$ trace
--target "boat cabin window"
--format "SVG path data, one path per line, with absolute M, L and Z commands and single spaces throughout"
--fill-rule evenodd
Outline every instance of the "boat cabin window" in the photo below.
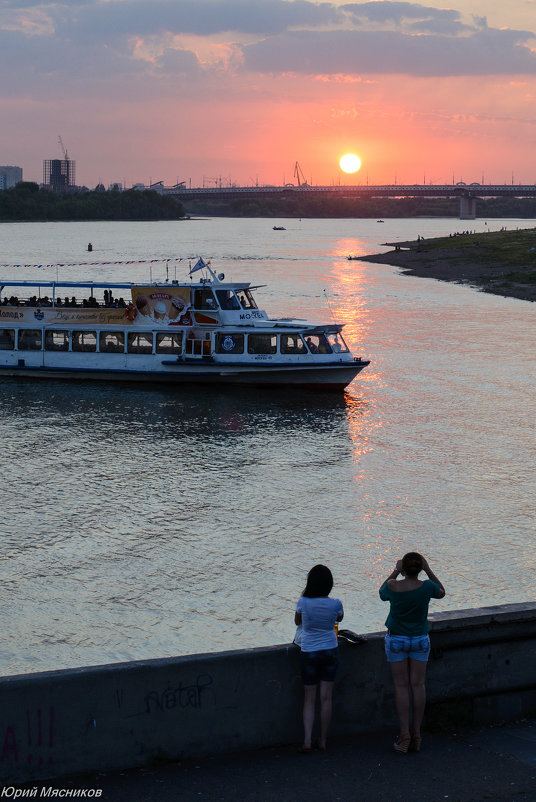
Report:
M 124 332 L 109 331 L 109 332 L 104 331 L 100 332 L 99 347 L 100 352 L 109 353 L 123 353 L 125 341 Z
M 96 352 L 97 348 L 97 336 L 95 331 L 72 331 L 72 351 Z
M 13 350 L 15 345 L 15 329 L 0 329 L 0 350 Z
M 233 290 L 217 290 L 216 293 L 220 306 L 224 310 L 239 310 L 241 307 L 239 302 Z
M 243 309 L 257 309 L 257 305 L 249 289 L 248 289 L 238 291 L 238 299 Z
M 157 333 L 156 338 L 156 353 L 167 354 L 182 354 L 182 332 L 172 333 L 165 332 L 167 333 Z
M 274 354 L 277 350 L 277 336 L 274 334 L 248 334 L 248 354 Z
M 49 351 L 69 351 L 69 332 L 64 330 L 47 330 L 45 333 L 45 349 Z
M 329 342 L 333 352 L 336 353 L 348 352 L 348 348 L 341 334 L 339 333 L 331 333 L 327 335 L 328 342 Z
M 148 354 L 152 353 L 153 347 L 153 337 L 152 333 L 136 333 L 132 332 L 128 334 L 127 349 L 128 353 Z
M 280 350 L 281 354 L 307 354 L 307 349 L 301 335 L 297 334 L 280 334 Z
M 244 353 L 244 334 L 240 333 L 217 333 L 215 337 L 215 349 L 216 353 L 225 354 L 231 354 Z
M 331 347 L 325 335 L 305 332 L 304 334 L 309 351 L 313 354 L 327 354 L 332 353 Z
M 18 350 L 42 350 L 42 329 L 19 329 L 18 336 Z
M 211 289 L 198 289 L 194 291 L 194 309 L 199 310 L 217 310 L 217 305 L 216 300 Z

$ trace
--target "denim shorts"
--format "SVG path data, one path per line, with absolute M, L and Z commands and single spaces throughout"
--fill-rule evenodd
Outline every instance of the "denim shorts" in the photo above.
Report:
M 332 682 L 334 681 L 339 662 L 338 647 L 330 649 L 308 652 L 301 652 L 301 668 L 302 678 L 304 685 L 316 685 L 321 681 Z
M 399 662 L 411 658 L 415 660 L 426 662 L 428 659 L 430 651 L 430 640 L 428 635 L 406 636 L 394 635 L 387 633 L 385 637 L 385 650 L 388 662 Z

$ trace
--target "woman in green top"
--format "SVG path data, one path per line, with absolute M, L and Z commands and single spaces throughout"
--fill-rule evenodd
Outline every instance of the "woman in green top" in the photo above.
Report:
M 420 728 L 426 702 L 425 681 L 426 668 L 430 649 L 428 614 L 430 598 L 442 599 L 445 595 L 445 588 L 433 573 L 423 556 L 415 552 L 410 552 L 397 562 L 394 570 L 382 585 L 379 592 L 381 600 L 390 601 L 390 611 L 386 621 L 388 632 L 385 639 L 385 648 L 387 659 L 390 664 L 395 688 L 395 698 L 400 727 L 400 733 L 394 744 L 395 751 L 405 753 L 410 749 L 420 752 L 421 742 Z M 412 734 L 409 727 L 410 705 L 410 687 L 412 703 Z M 423 570 L 429 579 L 420 581 L 418 575 Z M 399 574 L 405 578 L 397 581 Z

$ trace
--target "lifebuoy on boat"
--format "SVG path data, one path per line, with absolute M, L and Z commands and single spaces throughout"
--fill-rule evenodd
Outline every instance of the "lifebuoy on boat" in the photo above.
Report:
M 131 303 L 132 304 L 129 304 L 125 310 L 124 314 L 126 318 L 130 321 L 133 321 L 136 317 L 138 313 L 138 311 L 135 305 Z

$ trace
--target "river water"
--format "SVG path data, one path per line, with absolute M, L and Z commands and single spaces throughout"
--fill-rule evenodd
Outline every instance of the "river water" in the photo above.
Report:
M 346 321 L 345 335 L 353 351 L 372 360 L 344 394 L 222 389 L 186 390 L 52 381 L 4 380 L 0 386 L 2 515 L 0 602 L 4 621 L 0 653 L 0 673 L 7 674 L 290 642 L 293 634 L 293 611 L 308 569 L 317 562 L 329 564 L 346 611 L 345 626 L 361 633 L 381 629 L 387 612 L 376 591 L 399 557 L 408 550 L 421 550 L 445 584 L 448 596 L 433 609 L 453 609 L 533 599 L 536 393 L 534 355 L 536 305 L 482 293 L 468 287 L 402 275 L 395 267 L 346 260 L 346 255 L 379 252 L 384 242 L 463 231 L 535 226 L 536 221 L 461 221 L 449 219 L 369 220 L 314 220 L 210 219 L 182 222 L 1 224 L 0 260 L 4 265 L 63 264 L 204 256 L 229 277 L 267 286 L 255 291 L 259 306 L 276 315 Z M 164 262 L 55 268 L 1 267 L 4 280 L 15 277 L 130 280 L 165 278 Z M 186 276 L 187 263 L 168 266 L 169 278 Z

